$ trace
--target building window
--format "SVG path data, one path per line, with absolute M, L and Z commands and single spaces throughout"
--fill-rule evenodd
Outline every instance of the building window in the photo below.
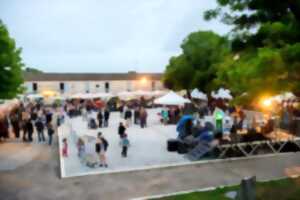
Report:
M 36 83 L 32 83 L 33 92 L 37 92 L 38 90 L 38 84 Z
M 108 93 L 110 89 L 110 86 L 109 82 L 105 82 L 105 92 Z
M 63 92 L 65 91 L 65 85 L 62 81 L 59 85 L 60 91 Z
M 131 81 L 127 81 L 127 91 L 131 91 L 132 89 L 132 85 Z
M 153 92 L 156 88 L 156 84 L 155 81 L 152 81 L 152 90 Z

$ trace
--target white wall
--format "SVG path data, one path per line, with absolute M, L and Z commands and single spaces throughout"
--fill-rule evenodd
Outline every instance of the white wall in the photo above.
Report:
M 26 81 L 24 85 L 27 89 L 26 93 L 33 93 L 32 84 L 37 82 L 38 88 L 37 93 L 41 93 L 48 90 L 60 92 L 60 83 L 64 83 L 65 90 L 64 94 L 86 93 L 87 89 L 91 93 L 101 92 L 105 92 L 105 83 L 108 82 L 110 87 L 109 88 L 109 92 L 114 93 L 125 91 L 145 90 L 150 91 L 152 90 L 152 80 L 148 80 L 145 82 L 138 80 L 116 80 L 112 81 L 108 80 L 101 81 L 45 81 L 27 82 Z M 154 90 L 160 90 L 164 89 L 163 84 L 159 81 L 155 81 L 155 86 Z M 98 88 L 96 87 L 98 84 Z

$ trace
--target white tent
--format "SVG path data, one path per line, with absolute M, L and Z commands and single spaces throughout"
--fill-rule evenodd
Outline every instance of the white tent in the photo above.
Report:
M 44 97 L 40 94 L 30 94 L 26 96 L 27 98 L 32 100 L 36 99 L 40 99 Z
M 190 100 L 188 99 L 186 99 L 172 91 L 170 91 L 170 92 L 163 96 L 154 100 L 155 105 L 156 104 L 165 105 L 184 105 L 186 103 L 190 103 Z
M 149 91 L 137 90 L 138 91 L 134 91 L 132 92 L 134 96 L 135 95 L 137 97 L 143 97 L 141 96 L 146 97 L 150 97 L 154 95 L 150 92 Z
M 153 96 L 158 97 L 159 97 L 166 94 L 168 91 L 164 90 L 154 90 L 156 91 L 152 91 Z
M 200 91 L 196 88 L 191 92 L 191 97 L 195 99 L 205 100 L 206 102 L 207 98 L 207 95 L 204 93 Z
M 110 93 L 105 93 L 97 92 L 99 93 L 94 93 L 92 94 L 93 98 L 108 99 L 113 97 L 115 96 Z
M 70 96 L 69 99 L 82 99 L 87 97 L 88 96 L 84 93 L 77 93 L 75 94 Z
M 283 93 L 272 98 L 274 100 L 278 102 L 280 102 L 288 100 L 293 100 L 297 98 L 294 94 L 290 92 L 285 92 L 287 93 Z
M 119 92 L 117 95 L 120 99 L 125 100 L 130 100 L 135 98 L 137 96 L 133 93 L 135 92 L 124 91 L 123 92 Z
M 102 93 L 98 92 L 100 93 L 78 93 L 73 95 L 68 98 L 73 99 L 93 99 L 97 98 L 106 99 L 113 97 L 113 95 L 109 93 Z
M 233 98 L 231 94 L 230 95 L 230 90 L 222 88 L 220 88 L 217 92 L 216 94 L 214 91 L 212 91 L 211 96 L 216 99 L 226 99 L 231 100 Z

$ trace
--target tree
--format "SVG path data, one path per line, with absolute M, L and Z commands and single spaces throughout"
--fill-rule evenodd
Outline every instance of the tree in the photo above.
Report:
M 15 41 L 11 38 L 7 29 L 0 19 L 0 99 L 6 99 L 15 97 L 21 90 L 21 86 L 23 82 L 22 73 L 22 69 L 23 65 L 22 60 L 20 56 L 21 52 L 21 49 L 16 47 Z
M 205 13 L 205 18 L 209 20 L 220 17 L 221 21 L 233 27 L 231 35 L 232 41 L 232 50 L 231 55 L 226 57 L 220 67 L 217 73 L 217 78 L 213 81 L 217 85 L 224 85 L 233 91 L 236 95 L 246 96 L 252 100 L 261 94 L 268 93 L 276 93 L 286 91 L 291 91 L 300 94 L 300 4 L 300 0 L 217 0 L 218 6 L 216 9 L 210 10 Z M 237 54 L 240 59 L 233 59 Z
M 30 67 L 26 67 L 24 71 L 25 72 L 29 73 L 38 74 L 42 73 L 44 72 L 40 70 L 35 68 Z
M 166 86 L 172 89 L 191 89 L 196 87 L 202 89 L 200 90 L 208 91 L 212 85 L 212 81 L 216 78 L 216 73 L 218 64 L 229 51 L 229 45 L 228 41 L 226 37 L 222 37 L 210 31 L 200 31 L 191 34 L 184 40 L 181 46 L 182 50 L 182 54 L 176 57 L 172 57 L 166 69 L 163 80 Z

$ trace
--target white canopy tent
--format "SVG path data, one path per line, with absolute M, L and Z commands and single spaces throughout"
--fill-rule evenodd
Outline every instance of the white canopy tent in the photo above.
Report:
M 68 98 L 73 99 L 94 99 L 98 98 L 103 99 L 108 99 L 114 96 L 110 93 L 102 93 L 98 92 L 100 93 L 78 93 L 73 95 Z
M 207 101 L 207 95 L 204 93 L 200 91 L 196 88 L 191 92 L 191 97 L 195 99 L 197 99 Z
M 154 100 L 155 105 L 156 104 L 165 105 L 184 105 L 186 103 L 190 103 L 192 102 L 188 99 L 186 99 L 172 91 L 170 91 L 170 92 L 163 96 Z
M 30 94 L 25 97 L 31 100 L 39 99 L 44 98 L 41 94 Z
M 146 97 L 152 97 L 153 95 L 153 93 L 149 91 L 137 90 L 138 91 L 134 91 L 132 92 L 134 96 L 135 95 L 137 97 L 143 97 L 141 96 Z
M 152 91 L 153 96 L 155 97 L 159 97 L 164 95 L 169 92 L 165 90 L 154 90 L 156 91 Z
M 216 93 L 213 91 L 212 90 L 211 96 L 216 99 L 226 99 L 230 100 L 233 99 L 232 95 L 229 93 L 231 93 L 230 90 L 222 88 L 220 88 Z
M 113 97 L 114 97 L 114 95 L 110 93 L 103 93 L 97 92 L 99 93 L 95 93 L 91 95 L 95 98 L 106 99 L 104 100 L 109 99 Z
M 125 100 L 130 100 L 135 98 L 137 96 L 133 93 L 135 92 L 124 91 L 123 92 L 119 92 L 117 95 L 120 99 Z
M 279 95 L 273 97 L 272 99 L 278 102 L 280 102 L 289 100 L 293 100 L 297 98 L 294 94 L 290 92 L 285 92 L 287 93 L 283 93 Z

